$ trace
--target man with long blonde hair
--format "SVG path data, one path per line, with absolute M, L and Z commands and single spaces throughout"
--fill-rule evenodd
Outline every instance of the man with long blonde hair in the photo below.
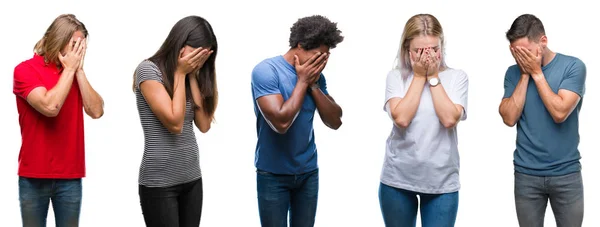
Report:
M 83 67 L 88 32 L 84 25 L 73 14 L 63 14 L 56 18 L 36 45 L 33 57 L 17 65 L 14 70 L 13 92 L 16 96 L 16 100 L 21 130 L 22 142 L 19 157 L 19 196 L 23 226 L 45 226 L 50 200 L 52 202 L 57 227 L 78 226 L 82 192 L 81 180 L 85 175 L 85 165 L 83 111 L 95 120 L 103 115 L 103 99 L 91 86 L 86 77 Z

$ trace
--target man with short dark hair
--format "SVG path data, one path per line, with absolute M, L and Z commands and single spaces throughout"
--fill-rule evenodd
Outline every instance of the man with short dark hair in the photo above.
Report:
M 505 91 L 499 110 L 505 124 L 511 127 L 517 125 L 516 149 L 514 153 L 515 179 L 515 203 L 520 227 L 542 227 L 548 201 L 549 199 L 558 227 L 577 227 L 582 225 L 584 206 L 583 186 L 581 173 L 580 154 L 578 148 L 580 138 L 578 130 L 580 112 L 585 91 L 586 65 L 578 58 L 551 51 L 547 46 L 548 40 L 542 23 L 535 15 L 525 14 L 518 17 L 505 35 L 510 43 L 510 49 L 517 64 L 509 67 L 506 73 L 504 85 Z
M 289 224 L 295 227 L 314 227 L 318 194 L 318 176 L 317 153 L 313 129 L 314 111 L 318 111 L 322 121 L 330 128 L 337 129 L 341 126 L 342 109 L 328 93 L 326 81 L 322 71 L 326 65 L 329 55 L 329 50 L 344 40 L 336 25 L 323 16 L 312 16 L 299 19 L 292 27 L 289 40 L 291 48 L 283 55 L 269 58 L 261 62 L 253 69 L 251 82 L 255 113 L 257 120 L 257 140 L 255 163 L 257 174 L 257 188 L 260 219 L 263 227 L 276 227 L 287 226 L 288 210 L 290 214 Z

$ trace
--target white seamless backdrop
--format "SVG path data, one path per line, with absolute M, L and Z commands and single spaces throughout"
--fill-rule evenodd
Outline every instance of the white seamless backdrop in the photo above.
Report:
M 587 65 L 587 90 L 581 116 L 580 134 L 585 196 L 585 213 L 584 226 L 600 226 L 600 196 L 600 184 L 595 180 L 600 169 L 593 131 L 598 128 L 599 109 L 595 105 L 600 97 L 594 85 L 598 83 L 597 75 L 598 31 L 591 25 L 600 18 L 588 1 L 571 0 L 567 2 L 533 1 L 324 1 L 267 1 L 261 0 L 179 1 L 6 1 L 0 9 L 2 32 L 0 71 L 0 92 L 2 147 L 0 154 L 0 226 L 20 226 L 17 177 L 20 137 L 15 97 L 12 93 L 13 68 L 19 63 L 31 57 L 33 47 L 55 17 L 63 13 L 74 13 L 91 31 L 85 66 L 89 80 L 105 100 L 105 115 L 99 120 L 85 119 L 87 175 L 83 182 L 84 191 L 80 226 L 144 226 L 138 195 L 137 177 L 143 150 L 143 136 L 131 87 L 133 72 L 138 63 L 153 54 L 159 47 L 176 21 L 191 14 L 203 16 L 212 24 L 219 41 L 217 72 L 220 100 L 216 115 L 216 122 L 206 135 L 196 131 L 200 147 L 204 186 L 204 200 L 201 226 L 260 226 L 256 198 L 256 180 L 253 163 L 256 138 L 255 123 L 250 87 L 250 74 L 253 67 L 263 59 L 285 53 L 288 47 L 289 28 L 298 18 L 315 14 L 325 15 L 337 23 L 346 40 L 334 49 L 326 69 L 329 91 L 344 109 L 343 126 L 337 131 L 328 130 L 320 121 L 315 121 L 316 140 L 319 151 L 320 189 L 316 226 L 383 226 L 377 193 L 386 139 L 393 125 L 382 110 L 386 74 L 391 69 L 404 24 L 409 17 L 418 13 L 431 13 L 441 21 L 447 39 L 446 54 L 448 65 L 465 70 L 470 79 L 469 118 L 458 125 L 462 185 L 457 226 L 490 227 L 518 226 L 514 207 L 512 154 L 515 147 L 516 129 L 504 126 L 497 110 L 503 91 L 503 81 L 506 68 L 513 63 L 504 34 L 514 19 L 522 13 L 536 14 L 545 24 L 551 50 L 581 58 Z M 545 226 L 556 226 L 549 205 Z M 48 214 L 49 226 L 54 226 L 53 211 Z

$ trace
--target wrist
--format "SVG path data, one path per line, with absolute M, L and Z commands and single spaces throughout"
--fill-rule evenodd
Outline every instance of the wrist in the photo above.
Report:
M 537 80 L 544 79 L 544 74 L 542 73 L 532 73 L 531 76 L 534 80 Z
M 427 78 L 424 76 L 415 76 L 414 78 L 413 76 L 413 81 L 418 82 L 424 84 L 427 82 Z

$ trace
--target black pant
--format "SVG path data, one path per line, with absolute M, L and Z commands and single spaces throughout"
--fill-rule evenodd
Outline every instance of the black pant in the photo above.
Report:
M 203 198 L 202 179 L 200 179 L 187 183 L 164 188 L 150 187 L 139 185 L 139 191 L 140 201 L 145 222 L 147 227 L 198 227 L 200 222 Z

